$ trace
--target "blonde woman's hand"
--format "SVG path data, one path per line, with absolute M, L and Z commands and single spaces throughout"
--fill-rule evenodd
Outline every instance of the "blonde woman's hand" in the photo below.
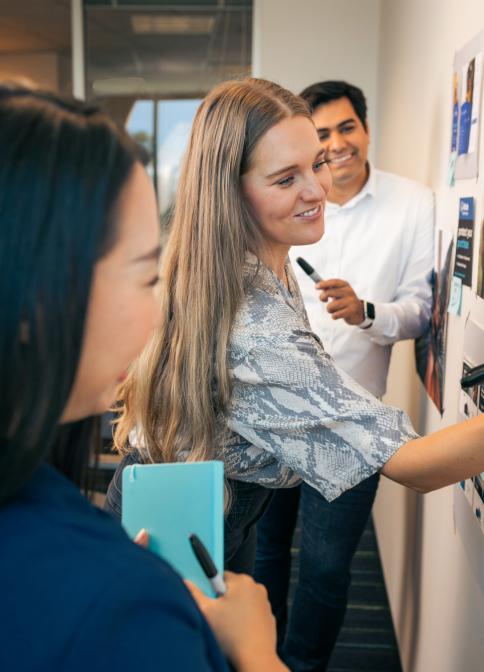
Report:
M 224 576 L 227 589 L 225 595 L 215 599 L 207 597 L 199 588 L 189 581 L 185 582 L 202 612 L 210 625 L 224 653 L 239 672 L 281 672 L 287 668 L 276 655 L 276 635 L 275 620 L 272 614 L 265 587 L 256 583 L 249 575 L 226 572 Z

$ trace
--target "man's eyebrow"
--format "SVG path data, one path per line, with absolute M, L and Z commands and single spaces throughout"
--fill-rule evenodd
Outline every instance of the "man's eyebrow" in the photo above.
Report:
M 143 262 L 147 261 L 156 260 L 158 259 L 161 253 L 161 247 L 159 244 L 157 247 L 150 251 L 140 256 L 133 259 L 133 263 Z
M 318 133 L 320 132 L 327 131 L 331 131 L 335 129 L 337 129 L 349 123 L 356 123 L 354 118 L 349 118 L 345 120 L 340 122 L 334 126 L 332 127 L 318 127 L 317 129 Z

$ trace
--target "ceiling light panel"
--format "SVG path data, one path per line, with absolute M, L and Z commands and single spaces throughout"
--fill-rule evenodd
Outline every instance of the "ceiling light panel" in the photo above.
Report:
M 168 15 L 144 14 L 133 14 L 131 18 L 132 27 L 135 34 L 170 34 L 174 35 L 183 34 L 197 34 L 202 35 L 211 33 L 215 24 L 215 18 L 211 16 Z

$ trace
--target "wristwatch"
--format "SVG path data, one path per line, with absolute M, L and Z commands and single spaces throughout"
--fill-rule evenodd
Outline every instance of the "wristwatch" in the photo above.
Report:
M 367 329 L 371 327 L 375 318 L 375 308 L 374 304 L 368 301 L 362 300 L 363 307 L 364 313 L 364 321 L 357 326 L 362 329 Z

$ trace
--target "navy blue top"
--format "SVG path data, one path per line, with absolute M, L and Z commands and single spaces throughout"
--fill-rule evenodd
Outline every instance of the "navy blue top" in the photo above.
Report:
M 227 671 L 227 665 L 209 627 L 179 576 L 164 562 L 150 552 L 133 544 L 119 525 L 107 514 L 93 507 L 67 479 L 50 467 L 42 466 L 18 497 L 0 508 L 0 670 L 54 672 L 58 670 L 92 672 L 97 671 L 162 672 Z

